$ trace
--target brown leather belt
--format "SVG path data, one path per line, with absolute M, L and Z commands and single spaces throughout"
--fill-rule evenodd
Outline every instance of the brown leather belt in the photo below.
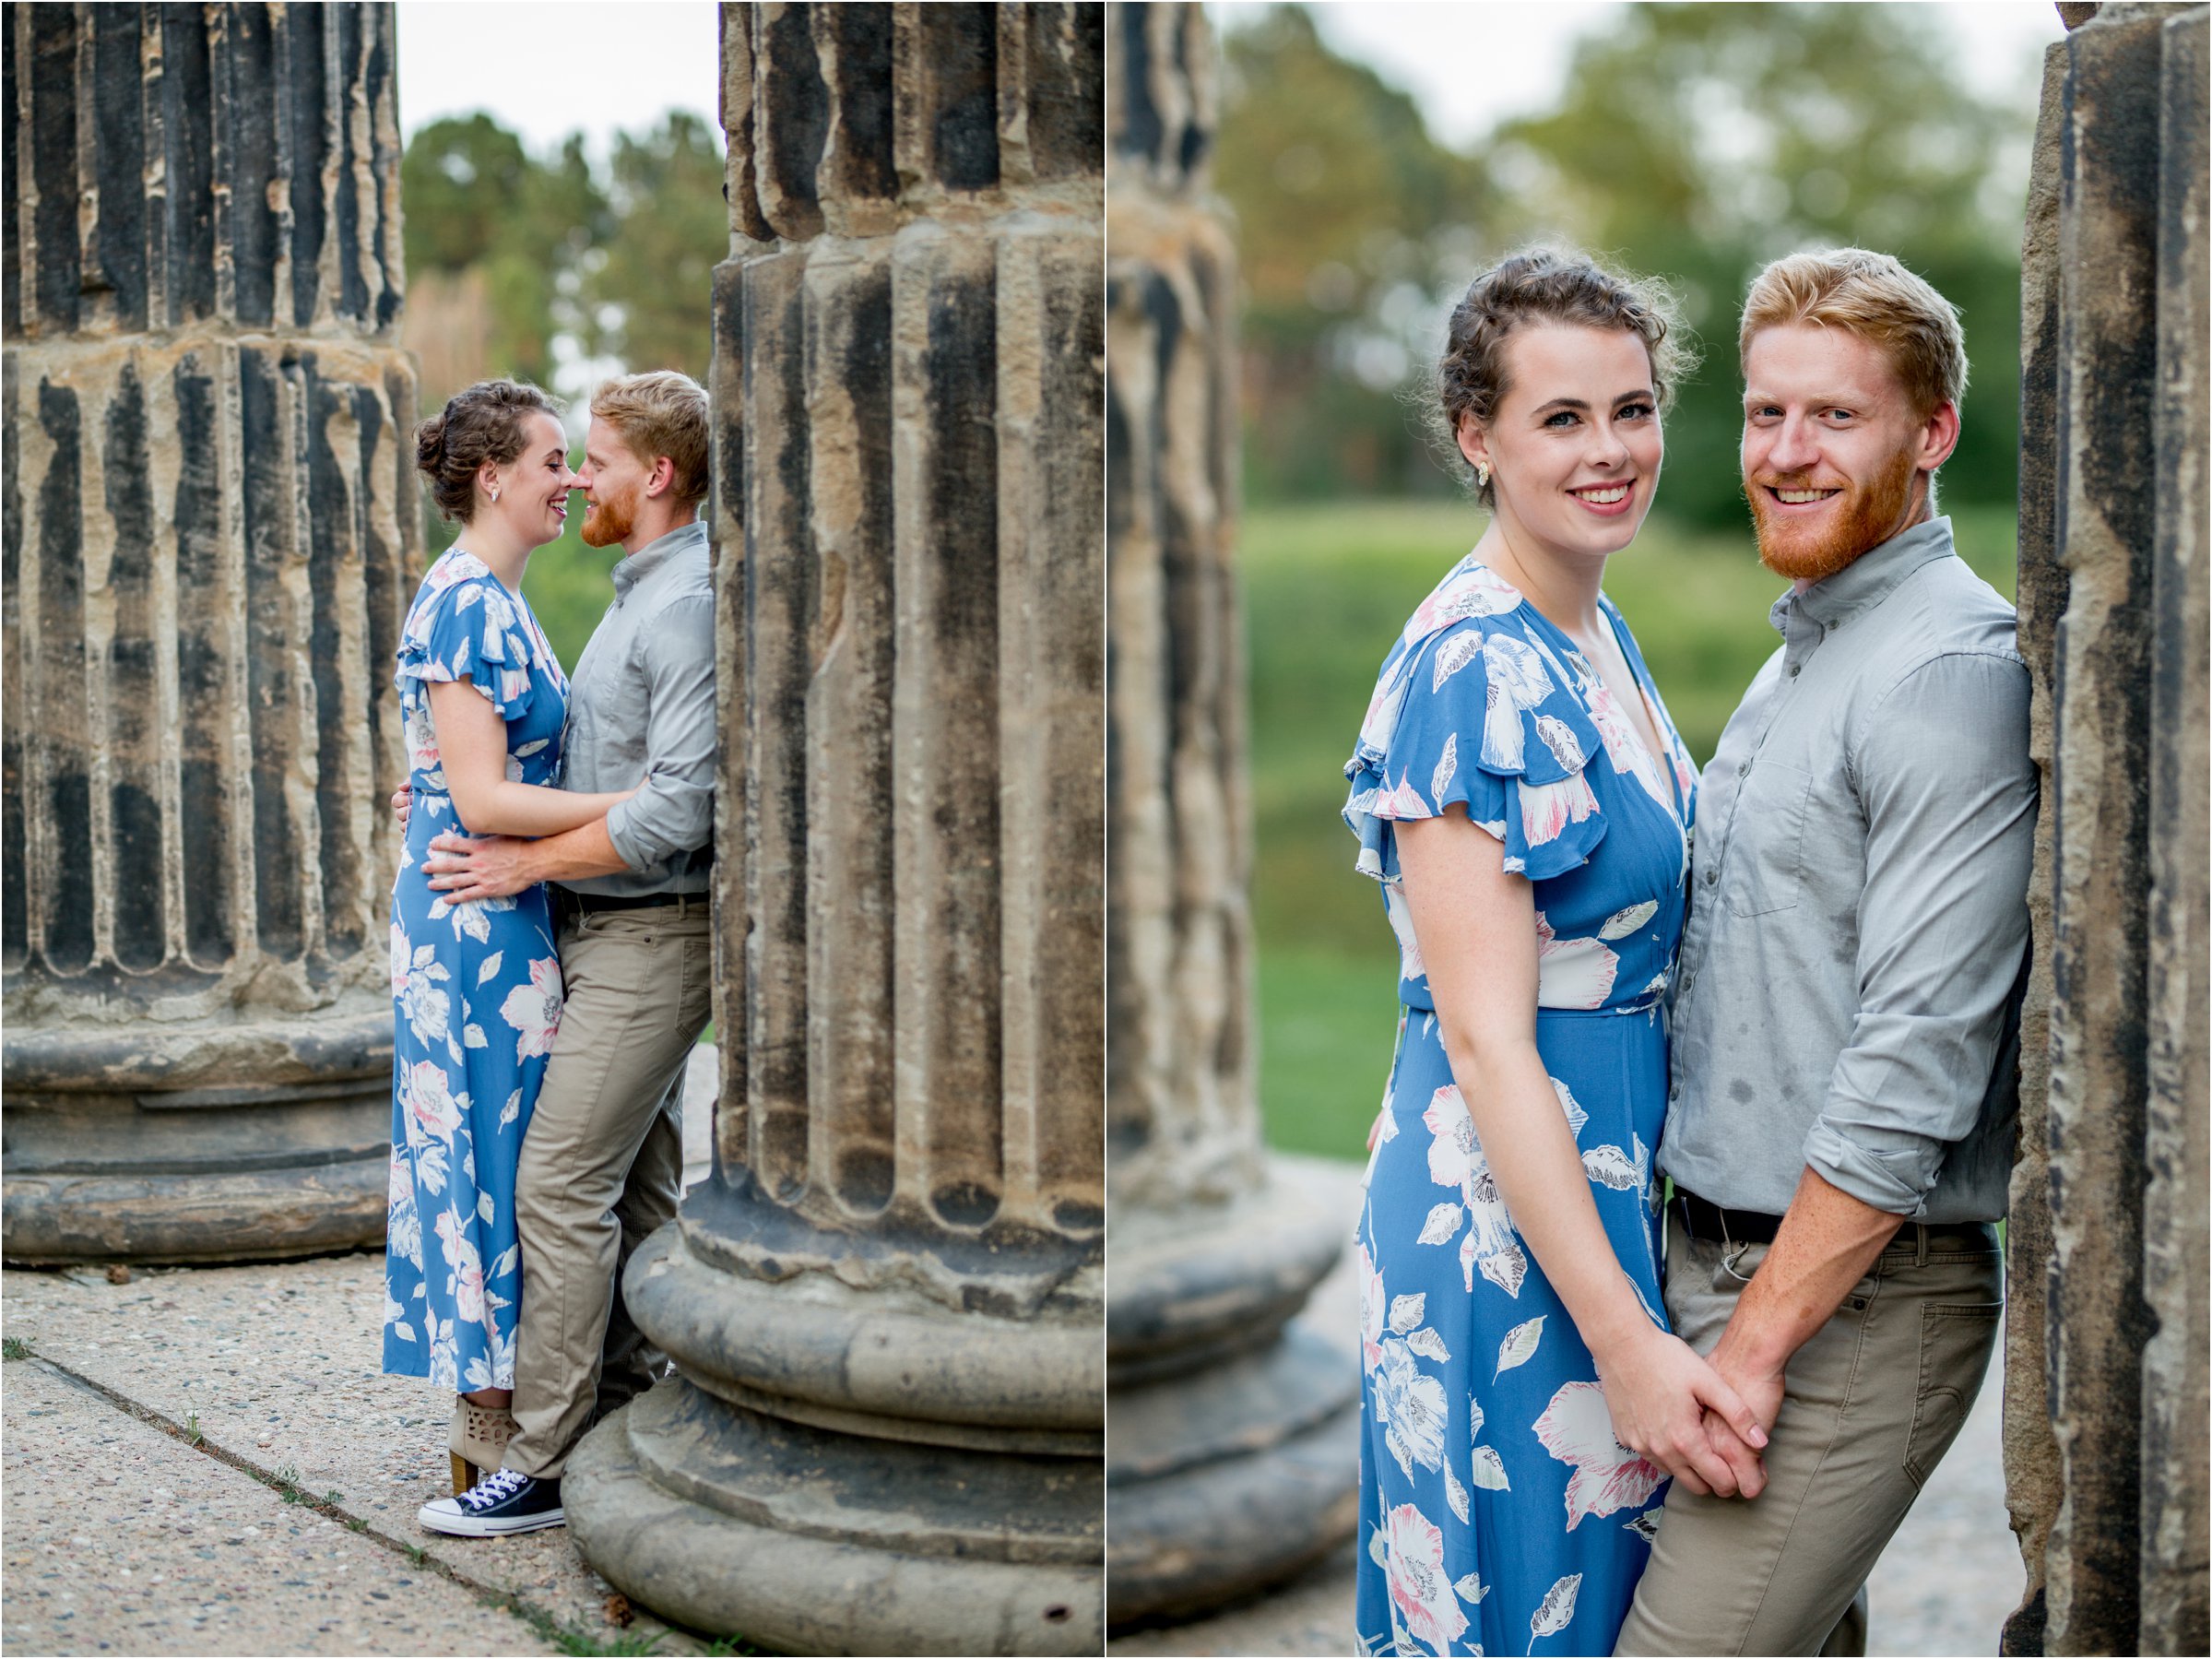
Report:
M 1690 1237 L 1697 1241 L 1722 1243 L 1772 1243 L 1783 1218 L 1760 1213 L 1723 1209 L 1678 1186 L 1674 1190 L 1673 1203 Z M 1922 1229 L 1929 1243 L 1981 1244 L 1991 1237 L 1989 1223 L 1962 1223 L 1926 1225 Z M 1908 1236 L 1917 1224 L 1907 1222 L 1904 1228 Z

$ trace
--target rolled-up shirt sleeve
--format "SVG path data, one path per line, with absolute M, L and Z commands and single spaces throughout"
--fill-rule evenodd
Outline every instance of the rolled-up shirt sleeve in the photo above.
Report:
M 645 870 L 683 851 L 704 847 L 711 837 L 716 751 L 713 600 L 701 595 L 672 601 L 654 619 L 652 631 L 640 646 L 648 699 L 646 729 L 647 773 L 640 792 L 612 807 L 606 821 L 610 842 L 631 870 Z
M 2029 676 L 2018 658 L 1996 653 L 1953 653 L 1917 666 L 1874 708 L 1851 761 L 1866 823 L 1864 889 L 1859 913 L 1859 1008 L 1850 1041 L 1834 1065 L 1825 1108 L 1804 1142 L 1804 1163 L 1831 1184 L 1873 1207 L 1910 1218 L 1922 1215 L 1951 1145 L 1971 1132 L 1984 1102 L 2029 932 L 2026 904 L 2038 794 L 2028 742 Z

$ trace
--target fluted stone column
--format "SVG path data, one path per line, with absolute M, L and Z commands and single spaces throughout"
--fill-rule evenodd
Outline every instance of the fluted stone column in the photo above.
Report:
M 2024 399 L 2020 568 L 2021 643 L 2036 681 L 2033 742 L 2045 776 L 2032 907 L 2049 1038 L 2023 1026 L 2023 1143 L 2013 1185 L 2005 1450 L 2009 1499 L 2029 1570 L 2029 1595 L 2005 1629 L 2005 1652 L 2198 1653 L 2206 1647 L 2206 6 L 2061 6 L 2072 33 L 2050 56 L 2024 257 Z
M 1101 13 L 1095 6 L 725 6 L 722 18 L 733 253 L 715 276 L 715 504 L 723 746 L 716 819 L 717 1027 L 723 1037 L 716 1173 L 628 1269 L 628 1304 L 680 1374 L 597 1428 L 571 1463 L 563 1491 L 574 1536 L 591 1563 L 636 1598 L 689 1625 L 807 1653 L 1096 1653 L 1102 1630 L 1103 1227 L 1101 426 Z
M 5 318 L 5 929 L 6 1242 L 9 1262 L 263 1257 L 358 1245 L 383 1236 L 392 1040 L 384 914 L 398 846 L 381 802 L 403 776 L 391 665 L 420 539 L 410 459 L 415 376 L 395 338 L 403 290 L 391 8 L 383 6 L 11 6 L 6 18 Z
M 1215 102 L 1211 29 L 1198 6 L 1109 6 L 1110 126 L 1108 215 L 1109 885 L 1109 1617 L 1114 1623 L 1189 1615 L 1289 1575 L 1351 1535 L 1355 1520 L 1357 1367 L 1343 1345 L 1292 1321 L 1343 1248 L 1349 1218 L 1314 1210 L 1270 1173 L 1258 1126 L 1244 671 L 1234 563 L 1238 456 L 1234 321 L 1238 298 L 1233 242 L 1207 184 Z

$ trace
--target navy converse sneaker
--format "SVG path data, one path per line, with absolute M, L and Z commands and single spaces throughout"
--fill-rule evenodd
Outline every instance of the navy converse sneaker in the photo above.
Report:
M 424 1529 L 452 1535 L 479 1537 L 501 1536 L 565 1524 L 559 1478 L 537 1479 L 505 1469 L 486 1475 L 476 1486 L 457 1497 L 433 1500 L 419 1510 L 418 1522 Z

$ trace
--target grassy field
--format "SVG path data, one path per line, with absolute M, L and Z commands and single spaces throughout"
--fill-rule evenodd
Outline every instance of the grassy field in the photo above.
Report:
M 1261 1088 L 1267 1139 L 1284 1149 L 1355 1158 L 1380 1096 L 1395 1025 L 1395 953 L 1373 883 L 1352 871 L 1354 844 L 1339 815 L 1345 789 L 1342 772 L 1386 647 L 1415 604 L 1479 535 L 1483 520 L 1461 504 L 1360 501 L 1251 510 L 1244 521 L 1240 552 L 1251 667 L 1251 766 L 1257 847 L 1254 902 L 1260 950 Z M 1766 614 L 1784 585 L 1757 565 L 1748 533 L 1686 532 L 1655 519 L 1610 569 L 1606 588 L 1631 625 L 1678 728 L 1702 764 L 1750 678 L 1778 643 Z M 1954 514 L 1962 555 L 2008 598 L 2014 587 L 2014 520 L 2005 513 Z

